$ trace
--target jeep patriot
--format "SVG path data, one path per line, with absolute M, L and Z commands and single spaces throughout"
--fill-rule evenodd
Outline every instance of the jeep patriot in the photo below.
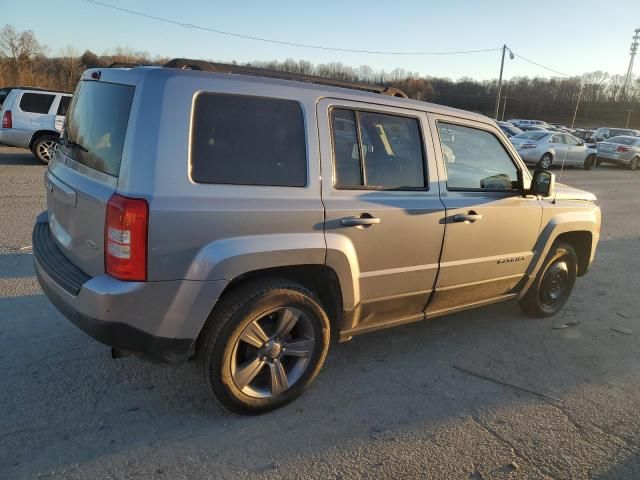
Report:
M 554 173 L 540 170 L 531 175 L 510 143 L 493 121 L 482 115 L 408 99 L 399 90 L 223 64 L 177 59 L 162 67 L 102 68 L 85 71 L 73 98 L 58 148 L 46 171 L 47 210 L 38 217 L 33 233 L 34 261 L 39 282 L 51 302 L 79 328 L 113 349 L 114 356 L 132 353 L 154 360 L 176 362 L 196 358 L 209 388 L 226 407 L 240 413 L 259 413 L 282 406 L 299 396 L 319 373 L 333 340 L 344 341 L 363 333 L 512 299 L 518 300 L 527 316 L 554 316 L 566 302 L 577 278 L 587 273 L 598 244 L 601 216 L 593 194 L 555 183 Z

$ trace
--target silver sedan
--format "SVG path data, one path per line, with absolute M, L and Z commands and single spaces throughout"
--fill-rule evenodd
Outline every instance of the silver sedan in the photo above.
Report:
M 618 136 L 610 138 L 608 140 L 597 143 L 597 163 L 613 163 L 627 166 L 631 170 L 636 170 L 640 165 L 640 137 L 626 136 Z
M 514 136 L 509 139 L 525 162 L 535 164 L 542 169 L 548 169 L 553 165 L 571 165 L 582 166 L 586 169 L 590 169 L 596 164 L 596 149 L 589 147 L 581 140 L 569 134 L 549 131 L 529 131 Z

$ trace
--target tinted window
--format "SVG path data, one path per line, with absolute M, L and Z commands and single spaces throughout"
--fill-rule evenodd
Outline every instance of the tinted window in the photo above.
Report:
M 206 93 L 197 96 L 194 109 L 191 144 L 191 175 L 194 181 L 201 183 L 236 184 L 241 185 L 306 186 L 306 145 L 303 112 L 297 101 L 257 97 Z
M 365 187 L 395 189 L 412 188 L 421 188 L 425 187 L 423 152 L 418 119 L 393 115 L 333 108 L 332 115 L 335 175 L 334 183 L 337 188 Z
M 74 160 L 87 166 L 113 176 L 118 176 L 129 115 L 135 87 L 125 85 L 101 82 L 81 81 L 71 103 L 67 117 L 64 138 L 77 145 L 60 146 L 62 152 Z
M 517 187 L 517 169 L 507 152 L 496 136 L 487 131 L 439 122 L 438 127 L 441 145 L 447 171 L 447 189 L 476 190 L 480 189 L 506 191 L 512 190 Z
M 6 98 L 11 91 L 13 89 L 7 88 L 2 88 L 4 89 L 0 89 L 0 105 L 1 107 Z
M 57 115 L 60 116 L 66 116 L 72 97 L 66 96 L 62 96 L 57 110 Z
M 539 140 L 548 135 L 548 132 L 546 132 L 529 131 L 529 132 L 520 133 L 512 138 L 516 139 Z
M 47 114 L 56 95 L 35 93 L 23 93 L 19 106 L 22 111 L 26 112 L 42 114 Z

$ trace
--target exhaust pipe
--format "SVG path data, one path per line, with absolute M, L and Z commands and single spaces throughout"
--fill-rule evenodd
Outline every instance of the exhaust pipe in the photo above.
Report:
M 111 350 L 111 355 L 112 359 L 115 359 L 127 357 L 132 355 L 133 353 L 129 351 L 112 347 Z

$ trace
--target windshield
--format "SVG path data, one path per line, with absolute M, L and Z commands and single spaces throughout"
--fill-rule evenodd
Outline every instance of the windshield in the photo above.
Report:
M 534 131 L 530 131 L 522 133 L 521 133 L 512 137 L 515 139 L 535 140 L 539 140 L 543 138 L 548 135 L 548 132 Z
M 110 83 L 88 81 L 84 81 L 79 84 L 68 112 L 64 136 L 67 144 L 61 146 L 62 153 L 82 164 L 112 176 L 118 176 L 119 172 L 125 136 L 134 90 L 133 86 Z
M 608 138 L 608 142 L 613 143 L 625 145 L 634 145 L 640 141 L 636 138 L 632 138 L 624 136 L 616 136 L 618 137 L 613 137 L 609 139 Z

